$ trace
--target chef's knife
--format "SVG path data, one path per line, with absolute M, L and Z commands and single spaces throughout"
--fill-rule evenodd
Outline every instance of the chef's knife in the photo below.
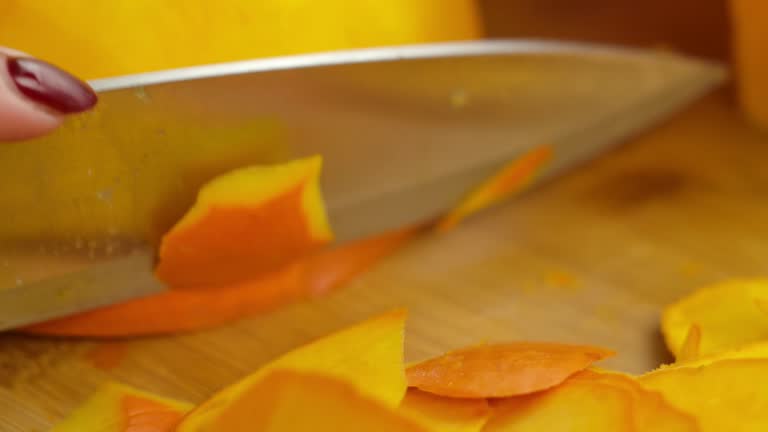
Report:
M 472 187 L 519 154 L 539 145 L 551 145 L 555 156 L 538 180 L 555 175 L 667 117 L 722 81 L 725 74 L 720 66 L 664 52 L 558 42 L 514 40 L 438 44 L 332 52 L 211 65 L 92 81 L 101 99 L 96 111 L 73 118 L 56 134 L 36 141 L 0 145 L 0 331 L 164 291 L 165 287 L 152 276 L 152 263 L 160 237 L 193 203 L 197 189 L 210 178 L 240 166 L 274 163 L 320 153 L 324 159 L 322 185 L 331 223 L 340 243 L 435 218 L 456 204 Z

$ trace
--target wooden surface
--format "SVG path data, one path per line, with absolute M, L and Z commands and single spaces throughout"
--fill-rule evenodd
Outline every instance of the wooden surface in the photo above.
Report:
M 197 402 L 284 351 L 350 323 L 399 305 L 411 308 L 406 344 L 407 360 L 421 359 L 458 346 L 484 341 L 530 339 L 597 344 L 618 350 L 619 355 L 604 365 L 634 372 L 646 371 L 667 358 L 656 327 L 660 307 L 695 288 L 727 278 L 765 275 L 768 265 L 768 139 L 744 127 L 727 97 L 720 93 L 706 99 L 667 124 L 605 156 L 521 198 L 477 217 L 449 234 L 423 237 L 334 295 L 311 303 L 297 305 L 210 331 L 167 338 L 138 339 L 108 344 L 7 335 L 0 337 L 0 431 L 42 431 L 65 415 L 105 379 L 115 379 L 161 394 Z M 94 365 L 94 348 L 100 364 Z

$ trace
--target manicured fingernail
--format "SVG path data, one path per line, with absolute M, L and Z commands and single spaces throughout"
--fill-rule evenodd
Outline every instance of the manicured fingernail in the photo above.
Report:
M 11 78 L 20 92 L 29 99 L 64 114 L 70 114 L 85 111 L 93 107 L 97 101 L 96 93 L 89 85 L 57 67 L 46 62 L 31 58 L 23 58 L 7 57 L 7 68 Z

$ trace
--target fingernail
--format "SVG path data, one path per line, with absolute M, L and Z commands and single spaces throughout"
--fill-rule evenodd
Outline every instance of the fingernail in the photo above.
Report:
M 10 76 L 19 91 L 28 98 L 63 114 L 78 113 L 92 108 L 97 103 L 97 95 L 89 85 L 70 74 L 53 65 L 37 59 L 7 57 L 7 68 Z

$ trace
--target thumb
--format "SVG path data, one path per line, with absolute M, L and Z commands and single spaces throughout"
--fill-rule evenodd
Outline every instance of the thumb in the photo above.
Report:
M 57 67 L 14 50 L 0 47 L 0 142 L 26 139 L 36 137 L 51 132 L 61 124 L 65 115 L 85 111 L 93 107 L 97 101 L 96 93 L 84 82 Z

